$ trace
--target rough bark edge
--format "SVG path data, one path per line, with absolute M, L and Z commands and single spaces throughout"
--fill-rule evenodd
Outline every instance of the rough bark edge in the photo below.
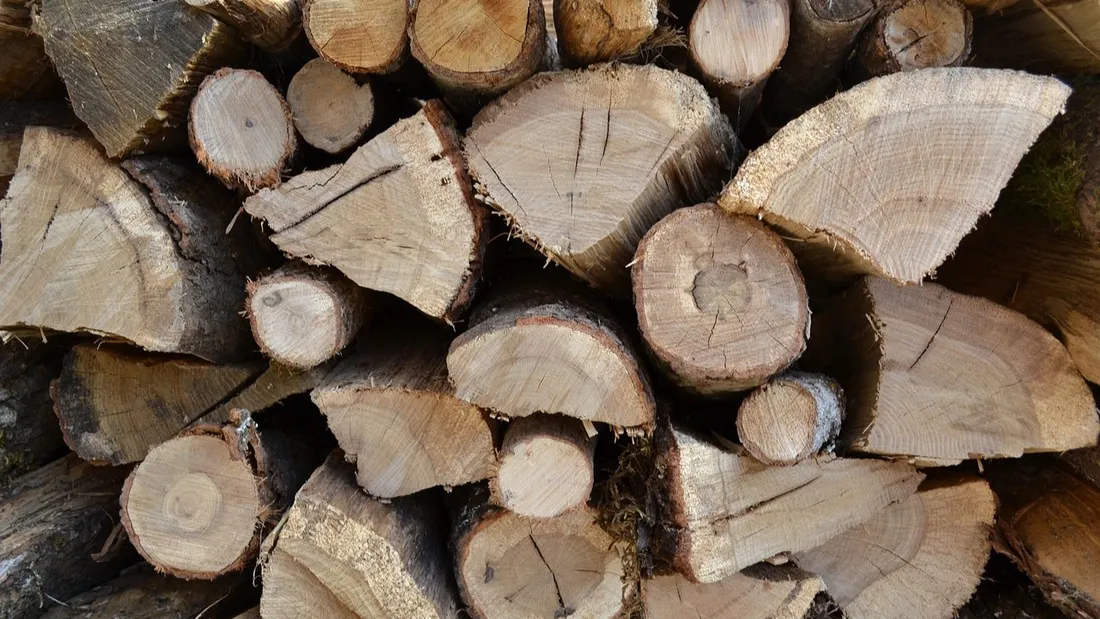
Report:
M 854 53 L 857 68 L 856 73 L 865 79 L 878 76 L 901 72 L 902 68 L 886 45 L 885 34 L 886 20 L 912 0 L 894 0 L 878 9 L 878 14 L 871 23 Z M 973 17 L 968 7 L 960 1 L 943 0 L 949 4 L 953 4 L 961 9 L 964 17 L 963 34 L 965 44 L 958 57 L 950 63 L 941 67 L 957 67 L 962 65 L 970 58 L 972 51 L 973 27 Z
M 736 424 L 738 435 L 744 448 L 755 459 L 769 466 L 789 466 L 794 465 L 822 451 L 831 452 L 835 441 L 841 429 L 846 411 L 846 398 L 843 390 L 837 381 L 825 375 L 799 372 L 788 372 L 769 380 L 764 386 L 779 383 L 793 383 L 813 400 L 815 409 L 814 435 L 805 448 L 790 460 L 776 460 L 765 456 L 754 442 L 747 439 L 742 429 L 742 417 L 739 409 Z M 755 395 L 763 392 L 755 391 L 742 402 L 742 408 Z

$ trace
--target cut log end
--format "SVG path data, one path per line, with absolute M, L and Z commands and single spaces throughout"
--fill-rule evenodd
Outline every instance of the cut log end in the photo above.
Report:
M 310 43 L 321 57 L 349 72 L 379 74 L 388 73 L 397 69 L 406 55 L 408 45 L 409 7 L 407 0 L 306 0 L 303 9 L 303 27 Z
M 309 61 L 292 79 L 287 92 L 287 102 L 292 112 L 294 124 L 305 141 L 311 145 L 326 152 L 335 154 L 354 146 L 364 135 L 373 119 L 375 109 L 373 93 L 369 84 L 359 85 L 355 79 L 324 59 L 319 58 Z
M 970 55 L 972 32 L 972 17 L 966 6 L 956 0 L 902 0 L 886 8 L 871 26 L 856 56 L 862 69 L 870 76 L 935 67 L 953 67 L 964 63 Z
M 643 582 L 643 594 L 647 619 L 680 619 L 693 613 L 698 617 L 724 617 L 732 614 L 741 619 L 802 619 L 812 607 L 815 595 L 823 590 L 821 579 L 794 569 L 771 569 L 780 574 L 757 575 L 752 567 L 714 583 L 706 584 L 694 583 L 679 574 L 661 575 Z
M 554 517 L 587 501 L 593 487 L 593 459 L 596 437 L 590 437 L 580 421 L 564 417 L 539 415 L 511 421 L 504 436 L 498 473 L 493 485 L 497 502 L 516 514 L 538 518 Z
M 791 373 L 772 380 L 755 391 L 742 403 L 737 415 L 738 436 L 749 453 L 762 462 L 772 465 L 789 465 L 794 464 L 828 448 L 838 435 L 844 415 L 845 402 L 843 393 L 838 383 L 825 376 L 799 373 Z
M 659 25 L 657 0 L 556 0 L 553 12 L 553 27 L 563 54 L 570 63 L 581 65 L 610 61 L 636 53 L 654 33 Z

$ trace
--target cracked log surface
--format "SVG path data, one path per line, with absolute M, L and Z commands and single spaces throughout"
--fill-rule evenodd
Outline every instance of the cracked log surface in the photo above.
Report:
M 316 148 L 332 154 L 342 152 L 357 144 L 366 133 L 374 117 L 375 105 L 371 84 L 366 82 L 361 83 L 324 58 L 316 58 L 307 63 L 295 74 L 288 87 L 286 100 L 291 110 L 295 126 L 305 141 Z
M 842 439 L 847 450 L 907 459 L 923 465 L 949 465 L 968 459 L 1018 457 L 1026 453 L 1065 450 L 1095 445 L 1100 428 L 1093 396 L 1064 347 L 1052 335 L 1022 315 L 984 299 L 958 294 L 933 283 L 902 288 L 880 278 L 866 277 L 815 316 L 809 351 L 804 359 L 807 369 L 830 369 L 844 387 L 849 400 L 848 415 Z
M 262 191 L 245 201 L 246 211 L 265 220 L 273 232 L 271 239 L 284 252 L 313 264 L 326 264 L 335 267 L 361 287 L 395 294 L 431 317 L 450 323 L 459 319 L 468 306 L 479 279 L 488 233 L 487 211 L 475 201 L 458 146 L 454 124 L 439 101 L 429 101 L 418 114 L 399 122 L 358 149 L 345 163 L 291 177 L 278 188 Z
M 190 6 L 208 13 L 233 26 L 244 39 L 269 52 L 282 51 L 291 45 L 301 33 L 301 9 L 298 0 L 180 0 Z
M 129 341 L 148 350 L 191 354 L 218 362 L 241 358 L 254 346 L 239 308 L 243 307 L 245 275 L 253 271 L 256 253 L 243 226 L 228 236 L 225 231 L 233 212 L 230 194 L 180 162 L 161 157 L 130 159 L 119 166 L 106 158 L 92 140 L 49 128 L 27 129 L 17 169 L 6 198 L 0 202 L 2 249 L 0 256 L 0 324 L 7 333 L 40 333 L 41 329 L 91 333 Z
M 842 389 L 836 381 L 824 375 L 799 372 L 789 372 L 770 380 L 747 396 L 738 409 L 736 423 L 738 438 L 747 451 L 758 460 L 768 465 L 792 465 L 823 451 L 831 453 L 845 415 L 845 398 Z
M 681 619 L 694 613 L 699 618 L 736 617 L 740 619 L 803 619 L 811 608 L 816 594 L 824 589 L 820 578 L 789 566 L 781 567 L 760 564 L 731 575 L 717 582 L 708 584 L 694 583 L 678 573 L 657 576 L 642 582 L 646 619 Z
M 10 342 L 0 348 L 0 452 L 0 485 L 13 476 L 19 475 L 44 465 L 64 454 L 64 442 L 53 413 L 50 397 L 50 382 L 60 374 L 64 348 L 56 344 L 32 342 Z
M 856 71 L 862 78 L 935 67 L 952 67 L 961 65 L 969 59 L 973 29 L 973 19 L 967 7 L 957 0 L 894 0 L 881 8 L 878 15 L 864 34 L 854 57 Z
M 611 61 L 637 53 L 657 29 L 659 24 L 657 0 L 553 0 L 552 19 L 548 19 L 555 33 L 563 58 L 567 64 L 581 66 L 599 62 Z
M 409 2 L 405 0 L 304 0 L 303 5 L 303 28 L 310 43 L 320 56 L 344 70 L 356 74 L 380 74 L 389 73 L 399 68 L 408 55 Z

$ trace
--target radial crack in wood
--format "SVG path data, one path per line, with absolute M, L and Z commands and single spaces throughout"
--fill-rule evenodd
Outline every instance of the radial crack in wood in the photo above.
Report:
M 791 372 L 771 380 L 750 394 L 738 408 L 736 424 L 740 441 L 751 455 L 765 464 L 774 465 L 792 465 L 824 450 L 831 452 L 845 414 L 845 397 L 839 384 L 828 376 L 798 372 Z
M 303 26 L 309 41 L 320 56 L 344 70 L 354 73 L 384 74 L 396 70 L 408 55 L 409 0 L 303 0 Z
M 585 503 L 592 491 L 594 478 L 593 460 L 597 436 L 590 436 L 581 420 L 555 415 L 536 415 L 512 420 L 505 431 L 500 452 L 500 467 L 490 485 L 494 502 L 517 514 L 537 518 L 551 518 Z
M 700 618 L 736 617 L 740 619 L 803 619 L 811 608 L 816 594 L 823 590 L 822 579 L 799 570 L 764 569 L 751 567 L 744 571 L 733 574 L 715 583 L 706 584 L 694 583 L 678 573 L 657 576 L 642 582 L 646 619 L 680 619 L 693 613 Z
M 365 134 L 374 117 L 375 109 L 374 97 L 369 83 L 359 84 L 355 79 L 324 59 L 318 58 L 310 61 L 295 74 L 288 87 L 286 100 L 291 110 L 295 126 L 306 142 L 315 147 L 329 153 L 335 154 L 356 145 Z
M 954 67 L 963 64 L 970 56 L 973 20 L 969 11 L 959 0 L 894 0 L 883 8 L 864 34 L 854 59 L 863 78 L 934 67 Z
M 554 8 L 550 22 L 556 34 L 562 54 L 570 64 L 581 65 L 610 61 L 635 54 L 656 31 L 659 25 L 657 0 L 553 0 Z
M 301 33 L 301 10 L 298 0 L 181 0 L 188 5 L 208 13 L 234 26 L 244 39 L 269 52 L 279 52 L 290 46 Z

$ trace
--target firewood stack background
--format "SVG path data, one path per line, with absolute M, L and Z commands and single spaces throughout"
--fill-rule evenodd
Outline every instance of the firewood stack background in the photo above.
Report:
M 0 618 L 292 618 L 497 619 L 1100 618 L 1100 419 L 1100 3 L 1095 0 L 194 0 L 0 0 L 0 567 Z

